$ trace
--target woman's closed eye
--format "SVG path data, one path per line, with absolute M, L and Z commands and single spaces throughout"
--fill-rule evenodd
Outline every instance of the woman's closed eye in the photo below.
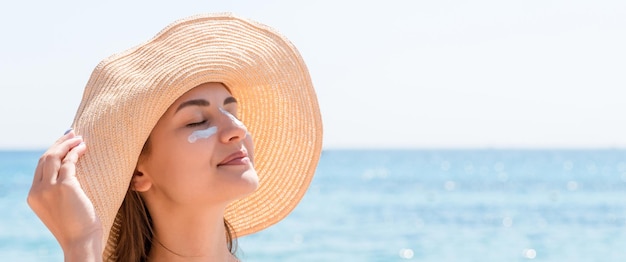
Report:
M 205 120 L 201 120 L 203 121 L 195 122 L 185 125 L 188 127 L 196 127 L 207 123 L 209 121 Z

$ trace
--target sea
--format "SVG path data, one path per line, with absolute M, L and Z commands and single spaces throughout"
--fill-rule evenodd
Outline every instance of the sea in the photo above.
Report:
M 273 261 L 500 261 L 587 261 L 610 262 L 626 261 L 626 150 L 610 149 L 593 150 L 471 149 L 423 149 L 419 150 L 324 150 L 309 190 L 295 210 L 281 222 L 263 231 L 238 239 L 238 255 L 242 261 L 268 262 Z M 0 151 L 0 261 L 63 261 L 62 251 L 54 238 L 27 205 L 25 199 L 31 183 L 33 171 L 41 151 Z

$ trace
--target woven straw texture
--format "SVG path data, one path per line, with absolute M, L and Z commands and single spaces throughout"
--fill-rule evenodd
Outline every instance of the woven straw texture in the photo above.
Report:
M 237 235 L 241 236 L 256 232 L 276 223 L 290 213 L 303 196 L 312 178 L 319 159 L 322 143 L 322 123 L 316 96 L 307 68 L 296 48 L 285 38 L 269 27 L 228 14 L 215 14 L 190 17 L 171 24 L 150 40 L 136 47 L 103 60 L 94 70 L 87 84 L 73 124 L 77 134 L 82 135 L 89 148 L 77 164 L 77 176 L 86 193 L 93 203 L 104 228 L 105 258 L 112 249 L 119 230 L 115 218 L 127 190 L 142 147 L 159 118 L 175 100 L 191 88 L 206 82 L 220 82 L 225 84 L 240 103 L 240 118 L 251 133 L 255 146 L 255 165 L 260 181 L 260 188 L 249 196 L 233 203 L 228 207 L 225 216 L 234 228 Z

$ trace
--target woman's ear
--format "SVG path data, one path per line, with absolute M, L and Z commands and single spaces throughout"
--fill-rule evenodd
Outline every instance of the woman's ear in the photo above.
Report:
M 149 190 L 151 186 L 151 182 L 148 176 L 144 174 L 136 169 L 133 174 L 133 176 L 131 180 L 131 189 L 138 192 L 145 192 Z
M 146 141 L 138 158 L 137 166 L 136 167 L 131 180 L 131 189 L 138 192 L 144 192 L 148 191 L 151 187 L 152 183 L 149 176 L 146 171 L 145 163 L 147 159 L 147 156 L 150 150 L 150 140 L 149 137 Z

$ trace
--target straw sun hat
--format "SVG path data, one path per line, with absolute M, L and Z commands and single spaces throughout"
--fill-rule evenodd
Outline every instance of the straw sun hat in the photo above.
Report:
M 82 136 L 90 148 L 77 164 L 77 176 L 84 190 L 93 203 L 104 228 L 105 255 L 111 251 L 119 232 L 119 221 L 116 216 L 127 190 L 141 150 L 155 124 L 173 102 L 191 88 L 207 82 L 220 82 L 226 85 L 239 102 L 240 119 L 247 126 L 255 145 L 255 167 L 259 176 L 260 188 L 251 195 L 233 203 L 227 208 L 225 216 L 238 236 L 254 233 L 276 223 L 287 215 L 301 199 L 311 180 L 320 157 L 322 136 L 322 124 L 315 92 L 306 66 L 297 50 L 288 40 L 267 26 L 228 14 L 215 14 L 190 17 L 171 24 L 150 40 L 136 47 L 107 58 L 96 66 L 87 84 L 73 124 L 76 133 Z

